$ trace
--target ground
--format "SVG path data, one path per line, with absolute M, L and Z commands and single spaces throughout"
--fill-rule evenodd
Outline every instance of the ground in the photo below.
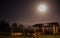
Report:
M 35 38 L 60 38 L 60 35 L 39 35 L 41 36 L 34 37 Z M 15 36 L 7 36 L 3 35 L 5 36 L 0 35 L 0 38 L 33 38 L 33 37 L 27 37 Z

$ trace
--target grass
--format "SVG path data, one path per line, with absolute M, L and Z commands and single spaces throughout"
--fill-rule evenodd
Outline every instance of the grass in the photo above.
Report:
M 56 35 L 41 35 L 39 36 L 33 38 L 59 38 L 60 38 L 60 36 Z M 32 38 L 34 37 L 26 37 L 14 36 L 7 36 L 3 35 L 5 36 L 0 35 L 0 38 Z
M 37 38 L 60 38 L 60 36 L 55 35 L 57 36 L 53 35 L 42 35 Z

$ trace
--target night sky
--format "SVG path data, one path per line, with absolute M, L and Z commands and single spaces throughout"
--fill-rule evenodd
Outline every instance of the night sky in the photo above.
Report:
M 19 0 L 21 1 L 17 0 L 3 0 L 1 1 L 0 2 L 1 5 L 0 6 L 1 9 L 0 14 L 0 21 L 3 20 L 4 20 L 10 23 L 11 24 L 15 22 L 18 24 L 33 25 L 31 24 L 42 23 L 54 22 L 58 22 L 60 25 L 60 0 Z M 47 10 L 46 14 L 41 15 L 41 14 L 38 13 L 38 9 L 37 9 L 40 3 L 41 5 L 42 3 L 47 4 L 48 7 Z

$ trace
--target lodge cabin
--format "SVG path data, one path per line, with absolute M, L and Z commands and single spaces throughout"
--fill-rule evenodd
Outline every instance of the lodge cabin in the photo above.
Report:
M 34 33 L 38 32 L 37 31 L 37 27 L 36 29 L 37 26 L 39 28 L 41 33 L 49 32 L 53 34 L 59 33 L 58 32 L 59 24 L 57 22 L 53 22 L 51 23 L 47 23 L 37 24 L 33 25 L 34 29 Z

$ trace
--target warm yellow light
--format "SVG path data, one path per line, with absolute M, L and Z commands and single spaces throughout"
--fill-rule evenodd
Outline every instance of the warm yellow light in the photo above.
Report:
M 38 8 L 40 12 L 45 12 L 46 10 L 46 5 L 42 4 L 41 5 L 40 4 Z

